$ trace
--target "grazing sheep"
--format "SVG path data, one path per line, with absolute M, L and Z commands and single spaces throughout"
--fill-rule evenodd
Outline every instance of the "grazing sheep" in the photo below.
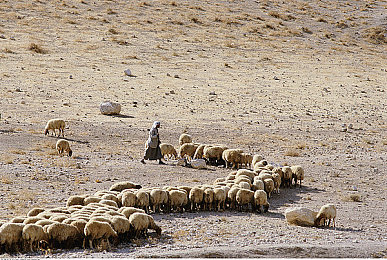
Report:
M 266 179 L 262 182 L 264 182 L 264 189 L 266 193 L 267 193 L 269 198 L 271 198 L 271 194 L 274 190 L 274 188 L 275 188 L 273 179 L 269 178 L 271 179 Z
M 116 195 L 112 194 L 105 194 L 100 197 L 104 200 L 111 200 L 115 202 L 118 206 L 118 208 L 121 204 L 121 200 L 118 199 Z
M 242 161 L 241 155 L 243 152 L 242 150 L 238 149 L 227 149 L 223 151 L 222 158 L 225 162 L 226 164 L 226 168 L 229 168 L 230 164 L 232 164 L 234 168 L 238 169 L 240 164 L 241 164 L 241 159 Z
M 254 179 L 253 185 L 252 186 L 252 190 L 256 191 L 259 190 L 264 190 L 264 182 L 260 179 Z
M 200 144 L 196 150 L 194 155 L 193 158 L 194 159 L 202 159 L 203 157 L 203 151 L 206 145 L 207 144 Z
M 214 188 L 214 204 L 217 211 L 221 211 L 225 210 L 225 204 L 227 195 L 226 188 Z
M 6 252 L 14 252 L 14 251 L 18 252 L 20 248 L 19 247 L 20 243 L 22 240 L 22 232 L 25 225 L 21 223 L 6 223 L 0 226 L 0 249 L 2 245 L 3 246 L 4 246 Z
M 249 206 L 250 205 L 254 205 L 252 204 L 254 201 L 254 192 L 248 189 L 239 189 L 236 195 L 236 200 L 238 204 L 239 208 L 239 211 L 242 211 L 244 207 L 247 207 L 248 210 Z
M 255 174 L 253 171 L 245 169 L 239 169 L 236 174 L 235 177 L 236 179 L 242 176 L 246 176 L 247 177 L 252 181 L 256 175 Z
M 227 197 L 226 201 L 229 206 L 230 209 L 235 209 L 236 205 L 236 195 L 239 190 L 240 190 L 239 186 L 233 186 L 229 191 L 227 195 Z
M 63 152 L 67 152 L 69 157 L 73 156 L 72 155 L 72 151 L 70 147 L 70 145 L 68 141 L 64 139 L 59 139 L 56 144 L 56 150 L 57 150 L 59 155 L 61 155 L 65 153 Z
M 179 145 L 181 146 L 186 143 L 192 143 L 192 136 L 184 133 L 180 135 L 179 140 Z
M 279 189 L 281 184 L 281 176 L 277 173 L 273 173 L 272 176 L 272 178 L 274 182 L 274 191 L 278 194 L 280 193 Z
M 88 196 L 86 195 L 72 195 L 74 196 L 70 196 L 67 200 L 66 206 L 69 208 L 71 206 L 78 205 L 82 205 L 83 207 L 84 203 L 84 199 Z
M 152 189 L 149 194 L 150 200 L 150 207 L 151 207 L 153 212 L 158 213 L 159 213 L 162 205 L 163 205 L 166 194 L 166 191 L 159 188 L 154 188 L 156 189 Z
M 260 161 L 259 161 L 255 163 L 253 168 L 254 172 L 255 172 L 259 173 L 262 169 L 268 170 L 265 168 L 264 167 L 268 164 L 266 160 L 262 160 Z
M 191 160 L 193 157 L 195 153 L 197 148 L 198 148 L 198 145 L 193 143 L 185 143 L 180 147 L 179 152 L 179 156 L 182 158 L 186 156 L 188 160 Z
M 24 221 L 27 217 L 21 216 L 23 217 L 15 217 L 10 220 L 9 223 L 23 223 Z
M 161 235 L 161 229 L 154 221 L 153 217 L 145 213 L 133 213 L 129 218 L 130 225 L 133 232 L 137 238 L 141 236 L 142 235 L 146 235 L 148 229 L 152 229 L 156 231 L 157 235 Z
M 121 202 L 122 206 L 127 207 L 134 207 L 136 204 L 136 194 L 134 192 L 130 191 L 126 190 L 128 191 L 124 191 L 122 195 L 122 199 Z
M 141 213 L 145 213 L 145 211 L 144 210 L 133 207 L 123 207 L 119 209 L 118 212 L 124 214 L 129 220 L 130 215 L 137 212 Z
M 166 154 L 168 159 L 172 158 L 172 155 L 175 159 L 177 158 L 177 154 L 176 150 L 173 145 L 165 143 L 162 143 L 158 146 L 160 146 L 162 156 L 163 156 L 164 159 Z
M 25 242 L 26 243 L 25 248 L 25 250 L 34 251 L 38 250 L 38 245 L 41 240 L 43 240 L 47 241 L 48 237 L 46 233 L 44 232 L 43 227 L 35 224 L 28 224 L 23 227 L 22 234 L 22 238 Z
M 254 194 L 254 206 L 258 211 L 260 213 L 262 212 L 261 209 L 262 205 L 263 206 L 263 213 L 268 212 L 269 206 L 269 204 L 267 198 L 267 193 L 263 190 L 256 190 Z
M 214 199 L 214 192 L 213 188 L 208 187 L 204 189 L 203 194 L 203 209 L 206 210 L 211 211 L 213 207 Z
M 252 166 L 254 169 L 255 164 L 258 162 L 263 160 L 264 159 L 263 156 L 256 154 L 253 156 L 252 162 Z
M 52 220 L 46 219 L 43 220 L 40 220 L 35 223 L 37 225 L 39 225 L 43 227 L 49 225 L 56 223 L 60 223 Z
M 105 205 L 107 205 L 113 207 L 117 209 L 120 207 L 118 205 L 115 201 L 111 200 L 103 199 L 98 203 Z
M 208 160 L 209 163 L 213 165 L 219 165 L 224 164 L 224 160 L 222 158 L 222 154 L 226 147 L 222 146 L 210 146 L 208 145 L 204 147 L 203 152 L 203 158 L 207 160 Z
M 28 211 L 27 215 L 28 217 L 32 217 L 37 215 L 42 212 L 46 210 L 42 208 L 32 208 L 32 209 Z
M 293 172 L 292 171 L 290 167 L 288 166 L 284 166 L 283 168 L 282 166 L 283 178 L 284 187 L 291 187 L 292 177 Z
M 187 205 L 188 201 L 188 197 L 186 192 L 181 190 L 170 190 L 169 193 L 169 209 L 176 212 L 179 211 L 182 213 L 185 206 Z
M 110 243 L 109 239 L 113 239 L 115 241 L 119 240 L 118 239 L 118 235 L 117 233 L 112 227 L 109 223 L 95 220 L 89 220 L 84 229 L 84 231 L 85 239 L 83 245 L 84 249 L 86 246 L 85 244 L 88 240 L 90 248 L 93 248 L 93 244 L 95 245 L 99 245 L 102 241 L 106 242 L 108 244 L 108 248 L 110 248 Z
M 250 191 L 251 187 L 251 185 L 247 182 L 243 181 L 238 184 L 240 188 L 245 189 L 249 189 Z
M 247 177 L 249 176 L 241 175 L 242 176 L 237 176 L 239 177 L 234 180 L 234 184 L 238 184 L 238 185 L 242 182 L 247 182 L 250 186 L 251 184 L 251 178 Z
M 48 121 L 45 127 L 44 135 L 45 133 L 45 135 L 49 134 L 49 130 L 52 130 L 54 135 L 56 136 L 56 129 L 60 130 L 59 131 L 58 136 L 59 137 L 62 132 L 62 136 L 64 137 L 65 121 L 61 119 L 52 119 Z
M 95 196 L 89 196 L 85 198 L 84 199 L 83 204 L 86 206 L 92 203 L 99 203 L 102 199 L 102 198 Z
M 251 154 L 245 153 L 241 153 L 241 165 L 245 165 L 245 167 L 251 168 L 253 157 Z
M 141 189 L 142 187 L 141 185 L 133 183 L 134 182 L 126 181 L 122 181 L 124 182 L 119 182 L 112 185 L 109 190 L 112 191 L 116 191 L 120 192 L 124 190 L 125 189 Z
M 112 216 L 111 219 L 111 224 L 113 228 L 113 230 L 115 230 L 117 234 L 120 238 L 125 239 L 125 236 L 129 233 L 130 229 L 130 223 L 128 218 L 120 216 Z
M 149 210 L 149 204 L 150 200 L 149 197 L 149 193 L 143 190 L 139 190 L 136 194 L 136 207 L 143 209 L 147 214 Z
M 79 233 L 82 235 L 83 235 L 83 232 L 86 225 L 88 221 L 87 221 L 83 219 L 75 219 L 69 223 L 65 223 L 63 222 L 65 224 L 69 224 L 77 228 Z
M 30 217 L 27 217 L 23 222 L 23 224 L 27 225 L 28 224 L 35 224 L 37 221 L 42 220 L 45 218 L 34 216 Z
M 331 204 L 327 204 L 323 206 L 322 206 L 319 211 L 314 222 L 314 225 L 317 226 L 326 226 L 330 227 L 331 221 L 331 219 L 333 223 L 333 227 L 335 227 L 336 209 L 335 205 Z
M 46 231 L 49 241 L 50 244 L 55 248 L 72 248 L 76 245 L 80 243 L 82 237 L 80 233 L 76 227 L 68 224 L 60 223 L 54 223 L 52 224 L 47 226 Z
M 300 189 L 301 187 L 301 183 L 304 178 L 304 169 L 299 165 L 295 165 L 297 166 L 291 166 L 290 168 L 292 172 L 292 179 L 294 179 L 294 186 L 298 185 L 297 184 L 297 180 L 301 181 L 300 182 Z

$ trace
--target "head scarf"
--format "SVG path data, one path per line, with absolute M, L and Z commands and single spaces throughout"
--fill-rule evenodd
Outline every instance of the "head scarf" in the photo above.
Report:
M 152 126 L 152 129 L 158 127 L 156 126 L 160 126 L 160 121 L 155 121 Z

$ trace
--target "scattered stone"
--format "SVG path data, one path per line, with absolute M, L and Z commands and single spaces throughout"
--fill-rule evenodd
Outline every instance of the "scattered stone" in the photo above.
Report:
M 120 104 L 108 101 L 107 101 L 100 104 L 100 110 L 102 114 L 107 115 L 112 115 L 119 114 L 121 110 L 121 106 Z
M 312 226 L 314 225 L 314 221 L 316 217 L 318 212 L 313 211 L 309 209 L 301 207 L 296 207 L 294 208 L 288 208 L 285 212 L 285 216 L 288 223 L 291 224 L 301 226 Z

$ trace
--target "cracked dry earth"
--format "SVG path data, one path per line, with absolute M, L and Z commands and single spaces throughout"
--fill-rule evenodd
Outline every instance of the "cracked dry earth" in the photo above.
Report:
M 306 171 L 302 188 L 283 189 L 271 198 L 269 212 L 265 214 L 233 211 L 161 214 L 151 214 L 163 230 L 161 238 L 150 232 L 150 238 L 120 244 L 110 251 L 99 252 L 77 248 L 70 250 L 52 250 L 50 257 L 114 258 L 119 257 L 269 257 L 273 258 L 292 257 L 387 257 L 386 181 L 387 141 L 386 85 L 387 81 L 386 28 L 386 4 L 382 1 L 183 1 L 71 1 L 21 1 L 0 1 L 0 219 L 6 221 L 25 214 L 33 207 L 51 208 L 65 205 L 68 196 L 106 190 L 115 182 L 129 180 L 148 186 L 211 184 L 217 178 L 227 176 L 231 170 L 212 166 L 206 171 L 175 166 L 175 161 L 167 161 L 167 165 L 159 165 L 154 162 L 140 163 L 148 130 L 155 119 L 161 121 L 160 139 L 177 147 L 179 135 L 187 131 L 197 143 L 222 144 L 263 156 L 270 162 L 278 164 L 302 165 Z M 337 209 L 336 228 L 316 228 L 293 226 L 286 223 L 284 213 L 287 208 L 299 206 L 317 210 L 326 203 L 334 203 Z M 42 134 L 47 120 L 59 117 L 65 119 L 67 126 L 65 133 L 74 152 L 73 157 L 59 157 L 54 148 L 57 138 Z M 121 116 L 105 116 L 100 114 L 98 106 L 105 99 L 122 104 Z M 26 258 L 45 257 L 41 252 L 0 256 Z M 136 77 L 126 77 L 123 72 L 128 67 Z

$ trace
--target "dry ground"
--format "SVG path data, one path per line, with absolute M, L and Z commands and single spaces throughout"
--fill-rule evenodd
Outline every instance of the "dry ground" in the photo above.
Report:
M 154 216 L 163 228 L 163 236 L 121 245 L 111 252 L 91 252 L 80 249 L 54 252 L 57 257 L 337 257 L 387 257 L 386 185 L 387 135 L 386 87 L 387 79 L 386 31 L 387 21 L 385 1 L 300 1 L 171 1 L 99 1 L 81 0 L 54 1 L 1 0 L 0 5 L 0 174 L 0 218 L 6 220 L 24 214 L 34 206 L 51 207 L 63 205 L 69 195 L 89 193 L 108 188 L 116 181 L 131 180 L 149 186 L 211 183 L 215 178 L 226 176 L 230 171 L 219 167 L 201 171 L 174 166 L 171 161 L 164 167 L 151 162 L 144 166 L 139 163 L 148 131 L 154 120 L 161 120 L 161 140 L 178 146 L 178 136 L 185 131 L 193 136 L 196 143 L 221 143 L 253 153 L 263 154 L 269 162 L 303 165 L 306 172 L 305 186 L 300 189 L 284 189 L 270 200 L 270 213 L 265 215 L 235 212 L 158 215 Z M 320 229 L 289 226 L 282 215 L 288 207 L 303 206 L 316 210 L 325 203 L 334 203 L 338 210 L 337 229 Z M 57 138 L 42 135 L 47 119 L 63 117 L 67 123 L 66 135 L 74 151 L 74 158 L 58 157 L 53 149 Z M 97 107 L 104 100 L 116 101 L 122 105 L 121 116 L 102 116 Z M 130 69 L 136 77 L 126 77 L 122 71 Z M 19 257 L 35 257 L 40 254 L 26 254 Z

